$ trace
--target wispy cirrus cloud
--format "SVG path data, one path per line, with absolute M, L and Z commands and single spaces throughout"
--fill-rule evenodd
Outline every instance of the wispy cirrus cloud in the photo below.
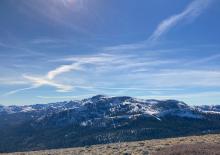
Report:
M 140 72 L 140 73 L 126 75 L 130 79 L 135 79 L 136 81 L 140 81 L 140 85 L 142 83 L 150 87 L 157 87 L 164 88 L 168 87 L 175 88 L 203 88 L 220 87 L 219 78 L 220 80 L 220 72 L 217 70 L 197 69 L 190 69 L 192 70 L 186 69 L 180 69 L 174 68 L 176 69 L 161 69 L 155 72 L 145 73 Z M 146 77 L 148 78 L 146 81 Z
M 194 0 L 193 2 L 188 5 L 185 9 L 185 10 L 178 14 L 172 16 L 164 20 L 159 24 L 157 28 L 149 38 L 150 41 L 154 41 L 157 40 L 168 31 L 179 23 L 185 20 L 193 20 L 201 14 L 210 4 L 213 0 Z
M 35 87 L 32 88 L 36 88 L 46 85 L 51 86 L 57 88 L 57 91 L 60 92 L 64 92 L 68 91 L 72 89 L 72 87 L 67 85 L 61 84 L 60 84 L 56 82 L 51 79 L 48 79 L 48 77 L 36 77 L 24 75 L 23 77 L 33 83 L 31 84 Z
M 57 68 L 51 71 L 49 71 L 46 77 L 46 78 L 51 80 L 55 78 L 57 76 L 64 73 L 69 72 L 73 70 L 82 70 L 80 63 L 75 63 L 68 65 L 64 65 L 60 66 Z
M 21 78 L 13 78 L 4 77 L 0 78 L 0 85 L 22 85 L 29 84 Z
M 183 64 L 186 65 L 190 65 L 201 64 L 213 61 L 214 59 L 214 61 L 218 59 L 220 59 L 220 54 L 215 54 L 211 55 L 207 57 L 198 59 L 197 57 L 198 60 L 193 61 Z
M 33 56 L 43 56 L 41 57 L 45 56 L 45 54 L 38 51 L 32 50 L 32 49 L 27 47 L 23 45 L 19 45 L 18 43 L 19 42 L 12 42 L 8 43 L 0 42 L 0 47 L 8 49 L 12 49 L 14 53 L 9 56 L 14 57 L 18 57 Z M 14 45 L 14 44 L 18 44 L 18 45 Z M 7 54 L 4 55 L 8 56 Z M 17 52 L 19 53 L 16 53 Z
M 87 94 L 85 95 L 70 96 L 37 96 L 38 98 L 43 99 L 82 99 L 90 97 L 95 95 L 97 94 Z
M 45 77 L 39 77 L 33 76 L 23 75 L 24 81 L 25 79 L 27 83 L 24 84 L 27 85 L 31 85 L 28 87 L 22 88 L 10 91 L 2 95 L 3 96 L 7 96 L 15 94 L 20 92 L 29 90 L 38 88 L 44 86 L 50 86 L 56 88 L 57 92 L 66 92 L 71 90 L 72 88 L 72 86 L 61 84 L 49 79 Z
M 152 58 L 138 58 L 133 55 L 120 55 L 106 54 L 102 53 L 96 55 L 78 56 L 63 58 L 58 60 L 54 60 L 57 64 L 57 61 L 64 63 L 71 63 L 66 65 L 61 65 L 54 69 L 49 71 L 43 76 L 23 75 L 23 79 L 31 86 L 23 88 L 6 93 L 7 95 L 11 95 L 19 92 L 38 88 L 44 86 L 49 86 L 54 87 L 57 91 L 62 92 L 66 92 L 70 91 L 74 88 L 78 88 L 92 90 L 98 89 L 101 90 L 131 90 L 146 91 L 150 91 L 153 89 L 149 89 L 130 87 L 113 87 L 97 86 L 82 85 L 64 84 L 56 78 L 60 76 L 65 73 L 72 72 L 84 71 L 84 75 L 90 75 L 91 78 L 98 74 L 102 74 L 114 72 L 116 73 L 122 70 L 126 72 L 121 74 L 126 74 L 130 70 L 136 70 L 136 69 L 149 67 L 168 64 L 173 63 L 178 63 L 173 61 L 158 61 Z M 73 76 L 72 79 L 76 79 Z M 83 79 L 86 80 L 90 79 Z
M 12 95 L 17 93 L 23 91 L 34 89 L 38 87 L 39 86 L 30 86 L 32 87 L 28 87 L 14 90 L 8 92 L 2 95 L 3 97 Z
M 149 49 L 156 46 L 154 45 L 157 45 L 158 47 L 159 42 L 154 42 L 156 41 L 164 35 L 170 30 L 177 25 L 182 22 L 188 21 L 192 21 L 194 20 L 202 14 L 210 5 L 214 0 L 193 0 L 183 11 L 177 14 L 171 16 L 166 19 L 165 19 L 159 23 L 159 24 L 153 32 L 151 36 L 150 36 L 145 40 L 140 41 L 138 42 L 134 42 L 126 44 L 122 44 L 108 47 L 105 47 L 103 50 L 110 52 L 132 52 L 140 50 L 144 50 Z
M 7 93 L 8 96 L 23 91 L 39 88 L 45 86 L 53 87 L 57 92 L 71 92 L 77 89 L 82 89 L 87 91 L 90 93 L 110 92 L 114 91 L 115 93 L 126 92 L 148 92 L 152 91 L 156 92 L 167 91 L 176 91 L 191 87 L 220 87 L 219 83 L 220 73 L 217 71 L 200 68 L 189 70 L 181 66 L 187 61 L 184 59 L 180 60 L 172 59 L 166 59 L 158 57 L 147 56 L 141 58 L 131 54 L 110 54 L 100 53 L 102 54 L 86 55 L 70 56 L 50 61 L 52 63 L 66 64 L 64 65 L 60 65 L 54 69 L 49 71 L 44 76 L 23 75 L 23 79 L 28 83 L 29 87 L 27 87 L 12 91 Z
M 78 65 L 76 64 L 73 64 L 69 65 L 63 65 L 55 69 L 48 72 L 46 76 L 40 77 L 25 75 L 23 75 L 23 77 L 26 81 L 26 84 L 30 84 L 32 86 L 15 90 L 13 90 L 3 95 L 4 96 L 6 96 L 21 92 L 22 91 L 24 91 L 38 88 L 44 86 L 49 86 L 54 87 L 56 88 L 58 92 L 65 92 L 70 91 L 73 87 L 69 85 L 67 85 L 61 84 L 55 81 L 54 80 L 55 77 L 61 74 L 72 71 L 73 70 L 78 70 L 80 69 Z
M 201 92 L 182 93 L 180 94 L 175 93 L 171 95 L 165 94 L 153 95 L 149 95 L 137 96 L 135 97 L 146 99 L 152 98 L 153 99 L 163 99 L 161 100 L 173 99 L 182 100 L 188 104 L 195 105 L 205 105 L 209 104 L 214 103 L 217 105 L 219 102 L 220 91 L 203 91 Z
M 110 61 L 108 60 L 112 58 L 108 55 L 100 55 L 96 56 L 91 56 L 87 57 L 83 56 L 84 57 L 78 57 L 66 58 L 60 61 L 68 61 L 72 62 L 71 64 L 67 65 L 62 65 L 50 71 L 44 76 L 37 76 L 23 75 L 23 78 L 32 86 L 23 88 L 10 91 L 3 95 L 4 96 L 6 96 L 21 92 L 22 91 L 24 91 L 38 88 L 44 86 L 50 86 L 56 88 L 57 91 L 60 92 L 67 92 L 72 90 L 73 88 L 73 86 L 72 85 L 68 85 L 62 84 L 54 80 L 56 77 L 60 75 L 68 72 L 75 71 L 83 70 L 83 65 L 88 64 L 92 64 L 96 65 L 100 63 L 108 62 Z M 91 87 L 84 87 L 83 86 L 80 88 L 94 89 Z

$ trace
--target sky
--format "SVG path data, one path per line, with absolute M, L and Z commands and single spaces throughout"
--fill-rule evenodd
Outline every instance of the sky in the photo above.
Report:
M 209 105 L 220 104 L 220 0 L 214 0 L 140 0 L 136 1 L 132 0 L 46 0 L 0 0 L 0 105 L 22 105 L 46 103 L 86 98 L 98 94 L 113 96 L 129 96 L 146 99 L 174 99 L 183 101 L 191 105 Z

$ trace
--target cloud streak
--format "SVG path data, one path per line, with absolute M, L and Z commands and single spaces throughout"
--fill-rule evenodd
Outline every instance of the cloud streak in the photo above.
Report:
M 111 59 L 112 61 L 112 56 L 108 55 L 102 55 L 101 53 L 101 55 L 85 57 L 77 57 L 67 58 L 60 61 L 74 62 L 68 65 L 62 65 L 58 67 L 53 70 L 50 71 L 44 76 L 39 77 L 41 76 L 36 77 L 36 76 L 23 75 L 23 78 L 27 80 L 31 85 L 30 87 L 13 90 L 3 95 L 3 96 L 7 96 L 18 93 L 24 91 L 38 88 L 44 86 L 50 86 L 56 88 L 56 91 L 59 92 L 66 92 L 71 91 L 74 87 L 71 85 L 60 84 L 54 80 L 56 77 L 60 75 L 68 72 L 75 71 L 83 70 L 83 68 L 82 66 L 86 64 L 91 64 L 95 65 L 104 63 L 107 61 L 108 63 Z M 83 87 L 78 86 L 78 88 L 94 89 L 93 88 L 93 87 Z
M 102 53 L 95 55 L 79 56 L 69 57 L 57 60 L 54 60 L 54 62 L 60 62 L 64 63 L 71 62 L 67 65 L 62 65 L 50 71 L 43 76 L 23 75 L 23 79 L 27 82 L 25 83 L 30 85 L 30 87 L 11 91 L 6 95 L 10 95 L 24 91 L 39 88 L 43 86 L 50 86 L 55 88 L 59 92 L 66 92 L 71 91 L 75 88 L 91 90 L 119 90 L 132 90 L 145 91 L 149 91 L 149 89 L 139 88 L 117 87 L 111 87 L 113 88 L 102 86 L 90 86 L 87 81 L 87 85 L 76 85 L 70 82 L 72 84 L 62 84 L 63 82 L 58 81 L 57 77 L 65 73 L 71 72 L 75 71 L 76 74 L 79 71 L 84 71 L 84 74 L 88 76 L 89 75 L 92 77 L 98 74 L 103 74 L 108 73 L 112 71 L 117 72 L 121 70 L 126 71 L 131 70 L 135 70 L 139 68 L 143 68 L 161 65 L 161 64 L 166 65 L 164 64 L 176 63 L 173 61 L 158 61 L 151 58 L 138 58 L 133 55 L 118 55 L 106 54 Z M 73 76 L 72 79 L 76 79 Z M 82 80 L 88 80 L 87 78 Z
M 182 100 L 188 104 L 194 105 L 198 104 L 199 105 L 205 105 L 209 104 L 214 105 L 215 103 L 215 105 L 219 104 L 219 101 L 220 91 L 205 91 L 201 92 L 197 92 L 185 93 L 178 94 L 166 95 L 168 94 L 151 95 L 137 96 L 135 97 L 146 99 L 151 99 L 149 98 L 156 99 L 164 100 L 171 99 Z
M 64 73 L 69 72 L 73 70 L 79 70 L 80 68 L 78 64 L 72 64 L 70 65 L 63 65 L 55 69 L 48 72 L 46 76 L 42 77 L 31 76 L 27 75 L 23 75 L 23 78 L 27 80 L 31 85 L 31 87 L 24 88 L 11 91 L 3 95 L 3 96 L 7 96 L 18 93 L 22 91 L 24 91 L 38 88 L 44 86 L 48 86 L 55 87 L 57 90 L 57 92 L 67 92 L 73 89 L 73 87 L 69 85 L 66 85 L 55 82 L 53 79 L 57 76 Z
M 24 91 L 39 88 L 45 86 L 53 87 L 58 92 L 73 92 L 82 89 L 90 93 L 94 93 L 112 92 L 116 93 L 121 91 L 125 92 L 149 92 L 153 91 L 158 92 L 166 91 L 167 92 L 180 91 L 192 87 L 219 87 L 219 81 L 220 75 L 219 71 L 201 69 L 185 69 L 181 67 L 186 61 L 185 59 L 176 61 L 177 60 L 148 56 L 139 58 L 135 55 L 120 55 L 106 54 L 100 53 L 102 54 L 77 56 L 67 57 L 51 61 L 49 62 L 65 64 L 70 63 L 66 65 L 61 65 L 52 70 L 48 71 L 44 76 L 22 75 L 29 87 L 11 91 L 6 95 L 10 95 Z M 214 56 L 208 59 L 216 59 Z M 171 70 L 171 65 L 175 67 Z
M 109 52 L 124 52 L 129 53 L 127 52 L 132 52 L 140 50 L 144 50 L 149 49 L 156 46 L 154 45 L 158 45 L 157 46 L 161 43 L 155 41 L 157 41 L 159 39 L 174 27 L 180 23 L 183 22 L 188 21 L 192 21 L 194 20 L 202 14 L 209 6 L 214 0 L 193 0 L 183 11 L 177 14 L 171 16 L 159 23 L 159 24 L 155 30 L 153 31 L 152 35 L 147 38 L 147 39 L 142 41 L 125 44 L 122 44 L 108 47 L 104 47 L 103 50 Z
M 30 87 L 29 87 L 18 89 L 8 92 L 1 96 L 3 96 L 3 97 L 12 95 L 17 93 L 23 91 L 29 90 L 37 88 L 37 86 L 32 86 Z
M 80 63 L 74 63 L 70 65 L 63 65 L 57 68 L 56 69 L 49 72 L 48 73 L 46 77 L 47 78 L 51 80 L 55 78 L 57 76 L 64 73 L 69 72 L 73 70 L 82 70 L 81 66 L 80 68 Z
M 213 55 L 203 58 L 190 62 L 183 64 L 186 65 L 190 65 L 201 64 L 209 62 L 212 62 L 214 60 L 220 59 L 220 54 L 216 54 L 214 55 Z
M 157 28 L 150 37 L 149 39 L 150 41 L 154 41 L 158 40 L 158 39 L 172 28 L 178 24 L 179 23 L 185 20 L 193 20 L 197 17 L 209 6 L 212 1 L 213 0 L 194 0 L 193 2 L 188 5 L 185 9 L 185 10 L 178 14 L 172 16 L 164 20 L 159 24 Z

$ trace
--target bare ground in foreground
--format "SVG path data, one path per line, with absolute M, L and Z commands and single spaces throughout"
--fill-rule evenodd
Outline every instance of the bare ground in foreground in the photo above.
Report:
M 183 144 L 170 147 L 161 149 L 161 150 L 153 154 L 157 155 L 220 155 L 220 145 L 218 144 L 207 144 L 203 143 L 201 144 Z
M 6 154 L 1 155 L 122 155 L 146 155 L 150 154 L 157 155 L 209 155 L 220 155 L 220 134 L 209 134 L 211 135 L 195 136 L 184 137 L 176 138 L 172 138 L 156 140 L 151 140 L 132 142 L 127 142 L 111 144 L 101 145 L 96 145 L 88 147 L 84 147 L 64 149 L 48 150 L 43 151 L 23 152 L 14 153 Z

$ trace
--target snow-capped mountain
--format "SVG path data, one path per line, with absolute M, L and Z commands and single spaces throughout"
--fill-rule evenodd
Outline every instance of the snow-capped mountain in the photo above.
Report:
M 43 111 L 47 112 L 49 111 L 58 112 L 70 109 L 77 107 L 77 103 L 78 104 L 80 103 L 76 101 L 70 101 L 68 102 L 61 102 L 45 104 L 37 104 L 33 105 L 17 106 L 14 105 L 10 106 L 0 106 L 0 113 L 11 114 L 25 112 L 37 112 Z
M 213 105 L 207 106 L 209 105 L 202 105 L 204 106 L 200 106 L 194 107 L 201 111 L 205 113 L 213 113 L 220 114 L 220 105 Z
M 110 97 L 102 95 L 98 95 L 93 97 L 81 100 L 69 101 L 53 103 L 45 104 L 28 105 L 22 106 L 6 106 L 0 105 L 0 113 L 9 114 L 19 113 L 26 112 L 30 113 L 31 112 L 42 112 L 49 113 L 53 112 L 55 113 L 75 109 L 81 110 L 89 106 L 106 106 L 108 112 L 112 115 L 118 112 L 124 111 L 128 115 L 138 114 L 142 114 L 158 116 L 162 116 L 168 114 L 178 114 L 180 115 L 186 113 L 190 113 L 190 115 L 181 115 L 184 116 L 192 116 L 193 112 L 200 109 L 200 112 L 220 112 L 220 106 L 203 106 L 191 107 L 183 102 L 174 100 L 150 100 L 138 99 L 130 97 L 125 96 L 119 97 Z
M 100 143 L 105 143 L 121 141 L 139 140 L 143 139 L 179 136 L 194 134 L 198 134 L 206 132 L 220 132 L 220 121 L 219 106 L 198 106 L 193 107 L 189 106 L 183 102 L 174 100 L 147 100 L 134 98 L 125 96 L 117 97 L 110 97 L 102 95 L 98 95 L 93 97 L 81 100 L 60 102 L 47 104 L 41 104 L 21 106 L 0 106 L 0 153 L 4 148 L 7 151 L 19 151 L 33 149 L 55 148 L 62 147 L 82 146 Z M 9 144 L 5 147 L 5 143 Z

